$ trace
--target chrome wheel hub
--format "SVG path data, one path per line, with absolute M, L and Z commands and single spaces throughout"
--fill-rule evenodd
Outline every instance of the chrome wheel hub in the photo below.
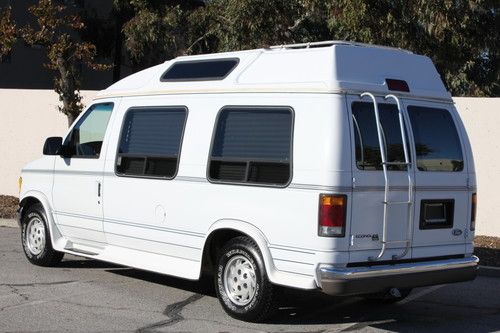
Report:
M 46 240 L 45 235 L 45 225 L 39 218 L 35 217 L 29 221 L 26 231 L 26 235 L 25 238 L 26 244 L 29 250 L 33 255 L 37 255 L 41 253 L 45 247 Z
M 239 306 L 243 306 L 250 303 L 255 295 L 257 281 L 255 269 L 250 261 L 245 257 L 241 255 L 238 255 L 231 258 L 227 264 L 224 270 L 223 280 L 225 291 L 229 299 L 235 304 Z

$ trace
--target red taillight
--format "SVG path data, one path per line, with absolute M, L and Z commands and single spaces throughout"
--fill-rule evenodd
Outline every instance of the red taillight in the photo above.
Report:
M 407 82 L 403 80 L 391 79 L 386 79 L 386 83 L 389 90 L 395 91 L 410 92 L 409 86 L 408 86 Z
M 471 219 L 470 230 L 473 231 L 475 230 L 476 215 L 477 207 L 477 194 L 475 193 L 473 193 L 471 203 L 472 201 L 471 210 Z
M 331 195 L 324 194 L 320 195 L 319 212 L 319 227 L 318 232 L 319 236 L 339 237 L 343 237 L 345 233 L 346 210 L 347 196 L 343 195 Z

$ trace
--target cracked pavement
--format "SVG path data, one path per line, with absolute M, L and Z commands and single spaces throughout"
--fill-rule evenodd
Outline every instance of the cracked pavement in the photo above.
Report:
M 319 293 L 285 289 L 277 316 L 264 324 L 251 324 L 235 320 L 226 315 L 219 304 L 210 281 L 194 282 L 67 255 L 59 267 L 53 268 L 35 267 L 26 260 L 21 250 L 19 229 L 11 226 L 0 228 L 0 332 L 237 332 L 348 332 L 352 331 L 371 332 L 378 331 L 411 332 L 491 332 L 500 331 L 500 279 L 480 276 L 473 282 L 416 289 L 402 304 L 382 306 L 359 298 L 334 298 Z

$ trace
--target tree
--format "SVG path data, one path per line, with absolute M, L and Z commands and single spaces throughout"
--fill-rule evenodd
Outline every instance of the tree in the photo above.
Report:
M 7 7 L 3 9 L 0 8 L 0 59 L 9 53 L 17 39 L 17 34 L 16 25 L 12 22 L 11 17 L 11 7 Z
M 68 7 L 61 5 L 56 5 L 50 0 L 40 0 L 37 4 L 30 7 L 28 11 L 36 17 L 38 29 L 28 26 L 21 29 L 21 33 L 25 41 L 30 45 L 43 47 L 47 51 L 48 62 L 45 66 L 56 71 L 54 82 L 54 88 L 63 104 L 58 109 L 67 116 L 70 126 L 83 109 L 80 96 L 82 64 L 94 70 L 107 70 L 109 66 L 95 63 L 96 47 L 91 43 L 78 41 L 75 36 L 77 32 L 83 29 L 84 25 L 79 15 L 71 13 Z
M 407 49 L 416 53 L 431 56 L 448 88 L 455 96 L 485 96 L 500 95 L 500 25 L 498 0 L 438 0 L 434 1 L 420 0 L 378 0 L 374 1 L 360 0 L 206 0 L 202 6 L 188 8 L 180 6 L 174 1 L 144 0 L 118 1 L 132 4 L 133 18 L 125 24 L 124 31 L 128 52 L 139 66 L 143 64 L 151 65 L 180 54 L 191 54 L 237 50 L 262 47 L 276 44 L 304 42 L 333 39 L 346 40 L 385 45 Z
M 404 48 L 431 57 L 449 90 L 455 95 L 485 96 L 499 94 L 499 64 L 500 60 L 498 51 L 499 31 L 498 1 L 476 0 L 462 0 L 458 1 L 444 0 L 429 1 L 423 0 L 408 1 L 402 0 L 382 0 L 374 1 L 352 0 L 327 1 L 331 12 L 328 18 L 328 26 L 334 38 L 352 40 Z

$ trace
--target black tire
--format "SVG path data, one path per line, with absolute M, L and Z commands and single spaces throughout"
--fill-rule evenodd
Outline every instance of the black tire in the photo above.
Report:
M 50 267 L 51 266 L 56 266 L 62 259 L 65 253 L 55 251 L 52 246 L 49 229 L 45 212 L 41 204 L 37 203 L 30 206 L 23 215 L 21 223 L 21 236 L 23 249 L 27 259 L 34 265 Z M 33 246 L 27 239 L 28 229 L 29 225 L 31 228 L 30 222 L 33 224 L 37 224 L 40 226 L 38 234 L 43 234 L 44 242 L 40 243 L 41 237 L 38 238 L 38 246 L 36 246 L 36 251 L 34 251 Z M 40 223 L 44 225 L 41 231 L 41 227 Z
M 401 301 L 407 297 L 408 297 L 412 290 L 412 288 L 401 288 L 403 289 L 398 289 L 399 293 L 399 296 L 396 296 L 390 293 L 390 290 L 383 292 L 365 295 L 363 295 L 364 298 L 372 302 L 374 302 L 384 304 L 392 304 Z
M 251 322 L 261 322 L 273 315 L 277 309 L 278 288 L 269 281 L 266 273 L 261 253 L 258 247 L 254 241 L 248 237 L 242 236 L 232 239 L 221 249 L 215 276 L 215 287 L 218 298 L 224 310 L 232 317 L 241 320 Z M 235 303 L 228 294 L 226 290 L 225 273 L 227 264 L 233 262 L 238 262 L 239 258 L 245 258 L 247 264 L 252 266 L 255 278 L 255 285 L 253 297 L 242 300 L 249 303 L 244 305 Z M 235 274 L 240 274 L 238 270 Z M 227 286 L 228 289 L 232 287 Z

